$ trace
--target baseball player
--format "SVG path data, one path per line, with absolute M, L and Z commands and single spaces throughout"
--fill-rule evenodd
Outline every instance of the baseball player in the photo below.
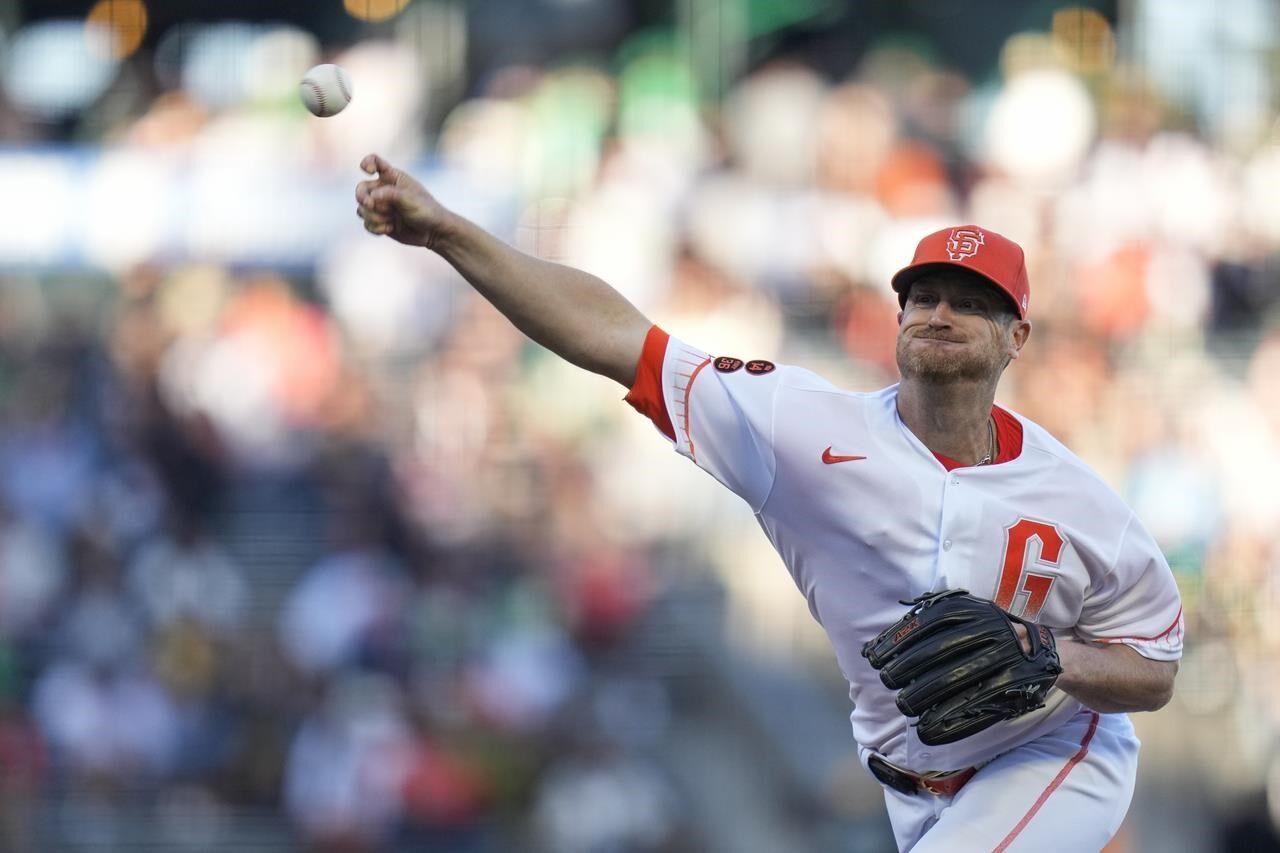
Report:
M 613 379 L 629 390 L 625 400 L 650 419 L 676 449 L 747 501 L 829 638 L 850 688 L 852 728 L 863 764 L 881 783 L 897 843 L 901 851 L 1099 851 L 1120 827 L 1134 788 L 1139 744 L 1126 712 L 1158 709 L 1169 700 L 1182 646 L 1183 621 L 1178 591 L 1163 554 L 1131 510 L 1085 464 L 1036 424 L 993 404 L 997 381 L 1028 341 L 1030 293 L 1022 249 L 997 233 L 971 225 L 946 229 L 922 238 L 912 261 L 891 280 L 901 306 L 896 354 L 902 381 L 873 393 L 850 393 L 801 368 L 706 352 L 666 334 L 601 280 L 584 272 L 524 255 L 441 205 L 413 178 L 372 154 L 360 166 L 373 177 L 357 185 L 358 213 L 368 231 L 438 252 L 527 336 L 579 366 Z

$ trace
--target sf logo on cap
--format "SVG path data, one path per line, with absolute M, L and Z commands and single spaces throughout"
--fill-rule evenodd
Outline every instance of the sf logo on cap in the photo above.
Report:
M 962 229 L 953 229 L 946 243 L 949 256 L 952 261 L 961 261 L 976 254 L 978 250 L 984 243 L 984 235 L 982 231 L 975 229 Z

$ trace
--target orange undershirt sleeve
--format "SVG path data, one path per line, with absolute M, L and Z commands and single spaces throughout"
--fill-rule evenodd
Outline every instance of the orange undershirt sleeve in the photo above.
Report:
M 669 335 L 655 324 L 647 334 L 637 366 L 634 382 L 624 400 L 636 410 L 651 420 L 658 429 L 671 441 L 677 440 L 664 398 L 662 383 L 663 366 Z

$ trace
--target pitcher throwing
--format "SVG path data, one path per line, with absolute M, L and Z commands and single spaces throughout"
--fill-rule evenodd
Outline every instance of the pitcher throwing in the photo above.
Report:
M 1076 456 L 1032 421 L 994 405 L 997 380 L 1028 343 L 1030 290 L 1021 248 L 995 232 L 967 224 L 924 236 L 911 262 L 891 282 L 900 302 L 896 355 L 901 382 L 873 393 L 845 392 L 805 369 L 707 352 L 668 335 L 601 280 L 581 271 L 527 256 L 441 206 L 416 180 L 372 154 L 360 164 L 373 178 L 357 185 L 358 213 L 369 232 L 436 251 L 526 335 L 576 365 L 613 379 L 629 390 L 625 400 L 651 420 L 675 448 L 747 502 L 828 636 L 850 688 L 852 728 L 862 762 L 881 783 L 898 847 L 920 853 L 1005 850 L 1099 851 L 1119 828 L 1133 793 L 1139 744 L 1126 713 L 1158 709 L 1169 700 L 1182 648 L 1183 621 L 1178 591 L 1166 560 L 1133 511 Z

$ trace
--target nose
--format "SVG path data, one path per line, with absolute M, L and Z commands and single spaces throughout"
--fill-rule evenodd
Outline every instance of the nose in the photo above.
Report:
M 939 327 L 951 325 L 953 320 L 953 313 L 948 301 L 940 298 L 933 308 L 929 315 L 928 322 L 929 325 Z

